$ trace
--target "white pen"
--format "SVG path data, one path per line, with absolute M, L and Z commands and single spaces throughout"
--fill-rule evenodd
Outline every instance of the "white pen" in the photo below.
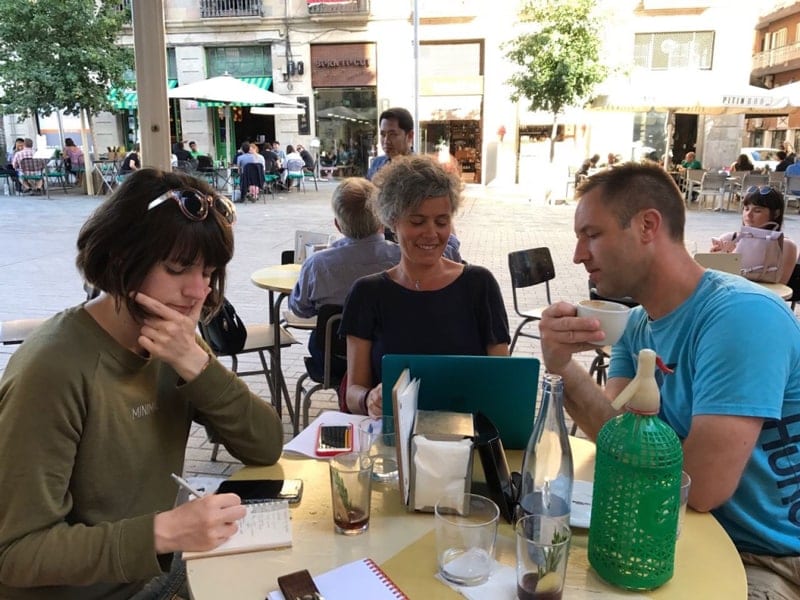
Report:
M 200 498 L 205 494 L 193 488 L 186 480 L 179 476 L 174 473 L 171 473 L 171 478 L 182 488 L 186 490 L 195 496 L 195 497 Z

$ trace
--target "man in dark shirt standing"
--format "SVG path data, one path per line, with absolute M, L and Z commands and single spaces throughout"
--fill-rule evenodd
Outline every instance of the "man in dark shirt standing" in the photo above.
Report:
M 413 144 L 414 126 L 413 118 L 409 111 L 403 108 L 393 107 L 382 112 L 379 119 L 379 131 L 381 146 L 385 154 L 374 158 L 368 170 L 367 179 L 371 180 L 379 170 L 395 157 L 411 154 Z

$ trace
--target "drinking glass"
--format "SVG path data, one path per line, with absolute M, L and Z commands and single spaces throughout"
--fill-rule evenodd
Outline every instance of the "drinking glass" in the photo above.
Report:
M 561 600 L 563 592 L 571 535 L 570 527 L 559 519 L 538 514 L 531 514 L 518 520 L 515 527 L 517 548 L 517 599 L 522 600 Z

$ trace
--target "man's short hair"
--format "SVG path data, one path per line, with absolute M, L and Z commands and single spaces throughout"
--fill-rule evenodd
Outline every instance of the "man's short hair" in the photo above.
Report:
M 24 138 L 24 146 L 27 148 L 32 148 L 34 144 L 32 139 L 30 138 Z
M 408 133 L 412 131 L 414 127 L 414 123 L 412 115 L 407 109 L 399 107 L 394 107 L 386 110 L 381 113 L 379 119 L 379 123 L 385 119 L 393 119 L 397 121 L 398 125 L 404 132 Z
M 614 168 L 601 171 L 587 178 L 577 187 L 577 196 L 581 197 L 594 190 L 599 192 L 601 202 L 613 212 L 622 228 L 628 228 L 633 217 L 641 211 L 650 208 L 660 211 L 666 225 L 669 236 L 673 241 L 683 242 L 686 215 L 683 196 L 674 180 L 661 166 L 654 164 L 639 164 L 630 162 Z
M 354 239 L 363 239 L 380 231 L 381 223 L 377 215 L 375 207 L 375 198 L 377 194 L 377 188 L 369 181 L 363 178 L 352 177 L 347 178 L 338 185 L 333 193 L 331 203 L 340 230 L 347 237 Z

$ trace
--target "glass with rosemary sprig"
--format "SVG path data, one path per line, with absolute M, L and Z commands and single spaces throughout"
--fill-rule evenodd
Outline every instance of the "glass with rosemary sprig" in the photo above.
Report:
M 364 454 L 352 453 L 345 453 L 331 458 L 329 463 L 334 527 L 336 532 L 347 535 L 357 535 L 367 530 L 369 525 L 372 472 L 372 460 Z
M 522 600 L 561 600 L 563 594 L 571 535 L 570 527 L 561 519 L 535 514 L 531 514 L 518 520 L 515 527 L 517 550 L 517 599 Z

